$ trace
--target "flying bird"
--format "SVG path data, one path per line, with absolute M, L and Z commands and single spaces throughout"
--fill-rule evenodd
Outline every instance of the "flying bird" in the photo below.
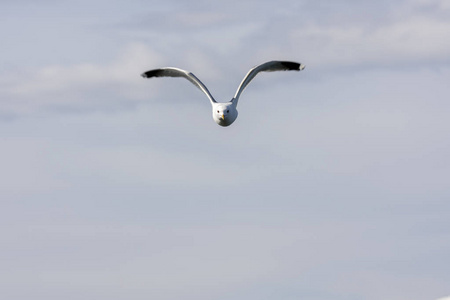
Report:
M 240 95 L 253 78 L 260 72 L 285 71 L 299 71 L 305 69 L 304 65 L 296 62 L 284 61 L 270 61 L 254 67 L 248 72 L 240 84 L 233 98 L 228 102 L 221 103 L 216 101 L 203 83 L 192 73 L 178 68 L 168 67 L 146 71 L 141 76 L 145 78 L 160 77 L 184 77 L 206 94 L 212 106 L 212 113 L 214 121 L 221 126 L 229 126 L 235 121 L 238 115 L 237 106 Z

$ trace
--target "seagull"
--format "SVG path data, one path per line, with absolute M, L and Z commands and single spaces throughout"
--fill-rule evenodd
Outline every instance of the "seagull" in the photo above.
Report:
M 214 121 L 219 125 L 225 127 L 231 125 L 236 119 L 238 115 L 237 106 L 240 95 L 253 78 L 260 72 L 285 71 L 292 71 L 290 70 L 298 71 L 302 70 L 306 67 L 301 63 L 286 61 L 270 61 L 254 67 L 248 72 L 240 84 L 233 98 L 228 102 L 217 102 L 213 97 L 205 85 L 192 73 L 178 68 L 168 67 L 150 70 L 141 74 L 141 76 L 145 78 L 160 77 L 181 77 L 185 78 L 206 94 L 212 106 L 212 113 Z

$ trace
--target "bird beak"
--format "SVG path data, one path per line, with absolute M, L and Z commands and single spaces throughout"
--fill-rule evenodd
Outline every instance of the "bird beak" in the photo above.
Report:
M 222 116 L 221 117 L 223 121 L 224 119 L 224 114 L 222 114 Z

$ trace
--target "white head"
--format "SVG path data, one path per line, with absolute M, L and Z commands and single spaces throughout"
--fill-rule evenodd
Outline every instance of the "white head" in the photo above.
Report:
M 232 124 L 236 119 L 238 114 L 235 106 L 232 102 L 229 102 L 225 103 L 215 103 L 213 106 L 213 118 L 216 123 L 222 126 L 228 126 Z

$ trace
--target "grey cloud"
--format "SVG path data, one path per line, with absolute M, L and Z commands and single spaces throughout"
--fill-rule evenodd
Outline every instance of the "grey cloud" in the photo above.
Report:
M 90 2 L 95 11 L 104 10 L 94 18 L 60 14 L 72 26 L 70 48 L 43 36 L 34 58 L 23 58 L 21 48 L 8 54 L 8 71 L 0 74 L 1 127 L 0 134 L 0 233 L 2 237 L 1 293 L 12 300 L 61 298 L 134 299 L 162 298 L 231 299 L 435 299 L 448 293 L 448 181 L 449 175 L 448 93 L 447 39 L 442 39 L 447 30 L 445 1 L 426 1 L 343 1 L 219 2 L 213 7 L 204 1 L 151 3 L 113 1 L 107 10 L 105 2 Z M 169 65 L 187 68 L 203 80 L 216 98 L 227 101 L 250 66 L 273 58 L 299 60 L 307 66 L 303 72 L 260 74 L 245 91 L 239 106 L 240 117 L 232 127 L 223 129 L 213 123 L 206 97 L 185 80 L 169 79 L 144 80 L 138 75 L 147 69 Z M 30 27 L 23 15 L 18 14 L 16 25 L 20 31 Z M 16 39 L 27 44 L 18 33 Z M 176 20 L 166 18 L 173 12 Z

